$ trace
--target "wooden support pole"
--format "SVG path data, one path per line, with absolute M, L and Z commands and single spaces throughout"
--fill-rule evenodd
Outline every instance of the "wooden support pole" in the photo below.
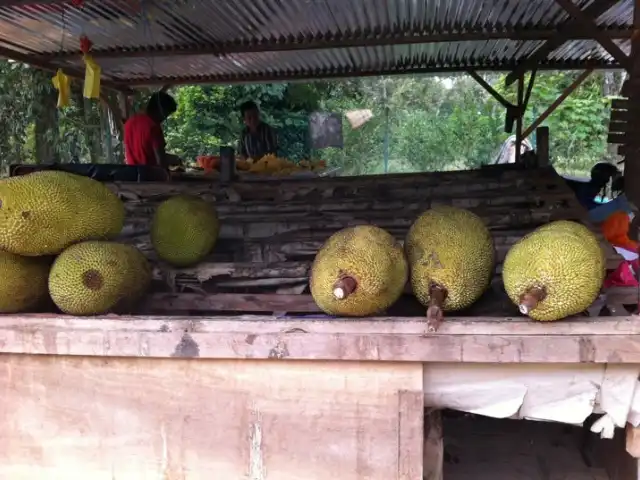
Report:
M 563 9 L 577 21 L 580 26 L 593 36 L 593 38 L 599 42 L 605 50 L 615 58 L 620 65 L 624 67 L 627 71 L 631 71 L 631 63 L 628 56 L 609 38 L 605 35 L 601 35 L 593 17 L 586 14 L 571 0 L 555 0 Z
M 533 68 L 548 57 L 549 54 L 571 38 L 572 34 L 577 30 L 580 24 L 575 20 L 570 19 L 558 28 L 558 33 L 540 47 L 513 70 L 506 78 L 505 82 L 507 86 L 512 84 L 522 75 L 528 70 Z M 619 2 L 619 0 L 596 0 L 585 9 L 582 13 L 589 18 L 597 18 Z
M 633 109 L 640 104 L 640 91 L 636 86 L 638 81 L 640 81 L 640 0 L 634 0 L 634 11 L 633 18 L 634 34 L 632 35 L 630 59 L 632 66 L 630 77 L 627 81 L 629 85 L 628 100 L 629 106 Z M 627 197 L 635 206 L 640 206 L 640 182 L 636 179 L 640 178 L 640 144 L 635 142 L 631 142 L 625 146 L 624 177 L 624 189 Z M 635 228 L 638 222 L 634 220 L 633 226 L 635 231 L 630 234 L 633 237 L 637 236 L 637 229 Z
M 520 163 L 521 159 L 521 151 L 523 136 L 522 137 L 523 131 L 524 103 L 524 74 L 518 79 L 517 88 L 517 104 L 518 110 L 516 120 L 515 160 L 516 164 Z
M 528 106 L 531 95 L 535 81 L 537 71 L 534 69 L 531 73 L 527 87 L 526 93 L 524 99 L 522 111 L 522 113 L 523 119 Z
M 125 123 L 127 119 L 131 116 L 131 103 L 129 97 L 123 93 L 118 94 L 118 103 L 119 111 L 123 124 Z
M 546 118 L 553 113 L 562 102 L 586 80 L 593 70 L 589 69 L 581 73 L 570 86 L 565 89 L 562 93 L 522 134 L 522 138 L 525 139 L 539 126 L 543 123 Z
M 481 86 L 492 96 L 507 109 L 516 107 L 512 103 L 507 100 L 500 94 L 474 70 L 468 70 L 468 74 Z
M 424 457 L 423 466 L 423 474 L 424 480 L 443 480 L 443 472 L 444 450 L 443 434 L 441 412 L 437 410 L 430 409 L 425 412 L 424 431 L 424 448 L 423 453 Z
M 538 127 L 536 131 L 536 150 L 538 161 L 538 167 L 546 167 L 550 165 L 549 142 L 549 128 L 545 126 L 541 127 Z

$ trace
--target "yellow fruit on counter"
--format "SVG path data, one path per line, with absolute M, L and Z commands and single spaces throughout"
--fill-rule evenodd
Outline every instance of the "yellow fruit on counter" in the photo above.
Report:
M 52 300 L 63 312 L 74 315 L 98 315 L 135 307 L 136 303 L 148 289 L 151 283 L 151 269 L 144 255 L 132 245 L 103 241 L 89 241 L 73 245 L 62 252 L 56 259 L 49 274 L 48 287 Z
M 80 241 L 92 239 L 111 239 L 116 237 L 123 228 L 125 209 L 120 199 L 102 183 L 86 177 L 59 171 L 41 171 L 21 176 L 0 180 L 0 249 L 24 256 L 34 256 L 58 254 L 69 245 Z
M 367 316 L 383 311 L 392 305 L 402 294 L 408 275 L 408 268 L 402 247 L 391 234 L 376 226 L 370 225 L 363 225 L 343 229 L 332 235 L 318 252 L 312 266 L 310 281 L 310 291 L 317 305 L 327 314 L 346 316 Z
M 506 292 L 522 313 L 537 321 L 555 321 L 583 312 L 595 301 L 601 289 L 606 273 L 606 258 L 598 240 L 590 230 L 577 222 L 567 221 L 556 221 L 540 227 L 524 237 L 511 247 L 504 261 L 502 274 Z
M 168 263 L 177 267 L 187 267 L 195 265 L 206 257 L 213 249 L 217 240 L 219 231 L 219 223 L 217 214 L 213 205 L 198 197 L 186 195 L 177 195 L 160 204 L 153 218 L 151 228 L 151 239 L 155 250 L 159 257 Z
M 405 248 L 411 271 L 411 282 L 414 293 L 419 301 L 428 308 L 429 329 L 433 331 L 442 319 L 442 312 L 459 310 L 469 307 L 479 299 L 489 285 L 494 271 L 495 263 L 494 245 L 490 232 L 478 216 L 467 210 L 450 206 L 438 205 L 426 211 L 413 223 L 406 237 Z
M 0 313 L 21 313 L 30 311 L 46 299 L 48 295 L 48 288 L 47 283 L 52 257 L 24 257 L 0 250 Z

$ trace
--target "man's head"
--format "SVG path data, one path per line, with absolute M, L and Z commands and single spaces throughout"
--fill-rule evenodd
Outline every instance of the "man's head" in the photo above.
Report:
M 160 124 L 162 122 L 177 110 L 177 103 L 171 95 L 161 91 L 152 94 L 148 101 L 146 109 L 147 114 Z
M 613 183 L 617 185 L 620 181 L 622 177 L 621 173 L 615 165 L 607 162 L 598 162 L 591 170 L 590 175 L 592 184 L 600 189 L 604 188 L 606 186 L 610 179 L 613 179 Z
M 247 101 L 240 106 L 240 110 L 243 120 L 244 124 L 251 130 L 255 130 L 258 126 L 260 122 L 260 112 L 258 107 L 255 102 L 251 101 Z

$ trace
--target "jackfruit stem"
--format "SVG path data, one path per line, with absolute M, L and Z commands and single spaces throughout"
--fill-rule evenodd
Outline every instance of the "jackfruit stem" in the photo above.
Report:
M 438 329 L 443 320 L 443 306 L 447 296 L 447 290 L 438 284 L 433 284 L 430 288 L 430 300 L 426 315 L 427 319 L 427 333 L 435 333 Z
M 542 287 L 530 287 L 525 293 L 520 296 L 519 303 L 518 307 L 520 312 L 524 315 L 528 315 L 530 311 L 536 308 L 541 301 L 543 301 L 546 296 L 546 290 Z
M 334 285 L 333 294 L 336 299 L 341 300 L 345 299 L 355 291 L 357 287 L 357 281 L 352 277 L 348 276 L 344 276 L 337 281 Z

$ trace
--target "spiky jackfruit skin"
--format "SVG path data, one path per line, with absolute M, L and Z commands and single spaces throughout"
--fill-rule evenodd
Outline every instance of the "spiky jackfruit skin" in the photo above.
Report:
M 372 225 L 363 225 L 346 228 L 335 233 L 327 240 L 318 252 L 312 265 L 310 280 L 311 294 L 319 308 L 329 315 L 362 317 L 375 314 L 385 310 L 398 300 L 408 279 L 408 266 L 401 246 L 392 235 L 380 228 Z M 354 278 L 358 284 L 356 290 L 345 298 L 340 300 L 334 297 L 334 284 L 345 275 Z
M 125 215 L 124 205 L 118 197 L 100 182 L 86 177 L 59 171 L 42 171 L 0 181 L 0 249 L 24 256 L 56 255 L 73 243 L 91 239 L 111 239 L 116 237 L 122 229 Z
M 43 302 L 48 296 L 47 280 L 51 263 L 51 257 L 24 257 L 0 250 L 0 313 L 19 313 L 31 311 Z
M 594 302 L 599 293 L 606 274 L 606 260 L 602 247 L 593 233 L 586 227 L 576 222 L 566 221 L 556 221 L 538 228 L 515 243 L 508 252 L 503 265 L 503 279 L 506 292 L 512 301 L 518 306 L 521 296 L 531 288 L 544 288 L 546 296 L 535 308 L 529 311 L 528 316 L 537 321 L 555 321 L 583 312 Z
M 495 251 L 492 236 L 480 217 L 465 209 L 438 204 L 418 217 L 409 230 L 405 242 L 405 249 L 411 272 L 411 282 L 414 294 L 423 305 L 427 306 L 430 300 L 430 288 L 434 284 L 444 287 L 448 292 L 442 309 L 449 311 L 459 310 L 469 307 L 478 300 L 490 284 L 495 269 Z
M 97 315 L 112 312 L 118 312 L 128 308 L 132 308 L 148 289 L 152 280 L 151 269 L 144 255 L 132 245 L 101 241 L 89 241 L 76 244 L 63 251 L 56 259 L 50 271 L 48 285 L 50 296 L 54 302 L 63 312 L 74 315 Z
M 184 195 L 177 195 L 161 203 L 157 209 L 152 222 L 151 233 L 152 244 L 159 258 L 176 267 L 187 267 L 192 266 L 203 260 L 213 249 L 217 240 L 219 232 L 219 222 L 215 207 L 204 200 L 194 196 Z

